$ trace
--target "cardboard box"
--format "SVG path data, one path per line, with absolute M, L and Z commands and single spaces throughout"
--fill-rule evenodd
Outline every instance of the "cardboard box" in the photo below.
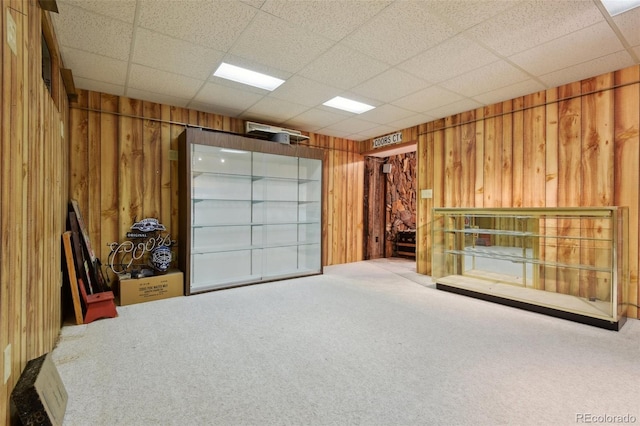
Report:
M 11 415 L 13 424 L 32 425 L 62 425 L 68 399 L 68 395 L 58 372 L 49 353 L 28 362 L 16 385 L 11 394 Z
M 184 295 L 183 285 L 183 273 L 180 271 L 171 271 L 166 274 L 135 279 L 129 278 L 119 280 L 117 284 L 116 296 L 119 306 L 122 306 L 163 299 L 180 296 Z

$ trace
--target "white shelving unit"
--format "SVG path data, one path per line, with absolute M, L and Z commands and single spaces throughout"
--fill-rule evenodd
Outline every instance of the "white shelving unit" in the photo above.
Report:
M 321 273 L 322 151 L 302 146 L 291 146 L 228 134 L 187 128 L 180 139 L 180 213 L 179 260 L 181 269 L 185 272 L 185 293 L 189 294 L 236 286 Z

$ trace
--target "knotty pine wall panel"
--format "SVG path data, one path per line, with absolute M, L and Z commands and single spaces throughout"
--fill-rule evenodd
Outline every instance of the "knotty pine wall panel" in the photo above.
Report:
M 485 118 L 482 123 L 484 130 L 483 148 L 484 158 L 478 157 L 484 164 L 483 173 L 481 176 L 483 192 L 483 204 L 480 206 L 489 207 L 498 207 L 501 205 L 502 185 L 502 177 L 503 177 L 501 165 L 502 161 L 502 148 L 503 143 L 502 132 L 503 123 L 502 110 L 502 104 L 496 104 L 489 107 L 485 108 Z
M 119 233 L 119 194 L 118 190 L 119 153 L 118 141 L 119 137 L 119 126 L 117 113 L 119 106 L 119 97 L 112 95 L 98 94 L 100 108 L 95 112 L 90 112 L 100 119 L 94 124 L 100 127 L 99 149 L 97 153 L 99 160 L 93 167 L 100 171 L 99 175 L 100 179 L 95 185 L 98 190 L 93 192 L 99 196 L 97 205 L 101 207 L 91 212 L 89 227 L 91 235 L 96 236 L 91 240 L 96 242 L 94 249 L 105 265 L 109 259 L 102 257 L 102 251 L 109 243 L 114 241 L 113 236 Z M 79 101 L 83 100 L 87 96 L 80 96 Z M 86 209 L 89 203 L 82 210 L 90 213 Z M 80 114 L 77 110 L 71 114 Z M 77 141 L 72 137 L 72 144 Z
M 474 205 L 480 206 L 484 205 L 484 149 L 485 145 L 484 122 L 484 108 L 479 108 L 474 111 L 474 117 L 471 118 L 472 121 L 467 124 L 469 127 L 474 129 L 475 135 L 475 140 L 471 142 L 475 144 L 474 150 L 475 152 L 474 179 L 474 185 L 473 189 L 474 193 Z
M 545 91 L 525 96 L 525 102 L 523 114 L 524 125 L 523 144 L 523 153 L 524 163 L 522 171 L 523 195 L 523 205 L 534 207 L 541 207 L 545 206 L 546 200 L 545 194 L 546 180 L 546 153 L 545 136 L 546 112 L 544 104 L 545 100 Z
M 474 202 L 476 194 L 475 181 L 477 162 L 477 158 L 476 147 L 477 147 L 475 130 L 476 126 L 474 118 L 475 116 L 474 111 L 472 111 L 461 114 L 460 136 L 461 138 L 461 170 L 462 174 L 461 183 L 462 204 L 469 204 Z
M 325 159 L 323 165 L 323 212 L 324 218 L 322 226 L 323 251 L 323 265 L 340 264 L 364 260 L 364 174 L 365 166 L 364 157 L 360 155 L 360 144 L 354 141 L 322 135 L 310 134 L 310 139 L 302 144 L 325 150 Z
M 613 205 L 614 183 L 613 179 L 614 173 L 614 128 L 613 124 L 614 116 L 614 90 L 601 90 L 613 87 L 614 73 L 610 73 L 582 81 L 582 136 L 582 158 L 581 167 L 583 188 L 584 192 L 581 200 L 582 206 L 604 206 Z M 583 297 L 596 297 L 600 300 L 607 300 L 610 296 L 610 282 L 595 271 L 581 271 L 580 278 L 579 295 Z M 586 263 L 598 265 L 605 265 L 610 261 L 602 251 L 596 250 L 595 242 L 591 242 L 581 246 L 580 259 Z M 582 236 L 589 238 L 602 238 L 606 223 L 601 220 L 585 220 L 583 224 Z
M 0 43 L 0 56 L 3 69 L 0 86 L 0 133 L 2 141 L 0 148 L 0 223 L 2 231 L 0 246 L 0 365 L 10 364 L 10 375 L 6 383 L 0 381 L 0 423 L 9 424 L 9 397 L 27 362 L 53 349 L 62 324 L 62 268 L 61 237 L 65 227 L 68 192 L 68 104 L 66 92 L 57 65 L 53 66 L 51 95 L 45 85 L 41 73 L 41 42 L 44 23 L 50 27 L 48 12 L 43 15 L 36 0 L 23 1 L 2 1 L 0 16 L 2 34 L 6 36 L 7 15 L 11 16 L 16 25 L 16 52 L 6 42 Z M 54 34 L 48 34 L 52 56 L 56 62 L 59 57 Z M 5 350 L 10 358 L 5 360 Z
M 502 149 L 500 161 L 499 160 L 501 175 L 501 191 L 499 207 L 503 207 L 510 206 L 512 202 L 513 186 L 513 124 L 514 126 L 513 120 L 507 119 L 503 119 L 502 122 L 503 126 L 502 131 Z M 502 103 L 502 109 L 504 114 L 510 114 L 513 110 L 513 102 L 510 100 Z
M 166 225 L 174 240 L 178 238 L 178 163 L 171 159 L 170 153 L 178 149 L 177 138 L 187 125 L 238 133 L 244 133 L 244 121 L 209 113 L 95 92 L 80 90 L 78 98 L 70 107 L 71 146 L 70 171 L 70 196 L 78 200 L 82 213 L 87 219 L 91 239 L 95 242 L 97 255 L 106 266 L 108 259 L 110 242 L 123 241 L 133 222 L 146 217 L 155 217 Z M 359 153 L 359 143 L 350 140 L 311 134 L 310 139 L 300 144 L 324 149 L 326 153 L 323 165 L 323 211 L 325 220 L 322 227 L 322 236 L 324 244 L 323 265 L 329 265 L 363 260 L 364 159 Z
M 524 98 L 520 97 L 513 100 L 514 106 L 514 110 L 511 115 L 513 132 L 512 137 L 512 176 L 505 176 L 505 179 L 511 179 L 511 203 L 502 207 L 518 207 L 522 206 L 523 198 L 523 172 L 525 160 L 524 155 L 524 114 L 523 110 L 524 102 Z
M 629 249 L 631 284 L 628 291 L 628 297 L 631 302 L 640 300 L 638 280 L 639 236 L 638 228 L 639 222 L 640 187 L 640 140 L 639 136 L 640 116 L 638 109 L 640 102 L 640 91 L 639 84 L 633 82 L 640 82 L 640 67 L 633 67 L 615 72 L 615 79 L 614 83 L 616 87 L 614 95 L 614 165 L 618 166 L 614 168 L 614 204 L 630 206 L 629 213 Z M 634 306 L 629 306 L 628 316 L 638 318 L 638 308 Z
M 431 207 L 528 207 L 625 206 L 629 207 L 629 246 L 631 283 L 628 292 L 629 302 L 628 317 L 638 318 L 639 225 L 640 152 L 639 148 L 640 106 L 640 66 L 632 67 L 561 86 L 435 121 L 419 126 L 418 147 L 419 189 L 433 189 L 433 199 L 418 201 L 418 230 L 417 271 L 427 274 L 431 273 L 431 216 Z M 609 283 L 597 274 L 581 276 L 573 271 L 549 268 L 540 272 L 544 287 L 548 290 L 579 295 L 594 293 L 601 298 L 608 297 Z M 550 246 L 540 255 L 561 262 L 579 262 L 597 254 L 587 247 L 581 252 L 574 247 L 570 238 L 559 238 L 557 246 Z M 560 236 L 577 236 L 561 221 L 542 224 L 549 228 L 555 228 Z M 604 232 L 598 222 L 584 225 L 595 225 L 593 232 Z M 469 140 L 474 127 L 475 141 Z M 475 162 L 469 157 L 475 155 Z

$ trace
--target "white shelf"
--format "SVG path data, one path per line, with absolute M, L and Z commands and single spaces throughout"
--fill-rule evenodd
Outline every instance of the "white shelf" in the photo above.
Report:
M 319 224 L 319 221 L 297 221 L 295 222 L 276 222 L 260 223 L 256 222 L 236 223 L 219 223 L 197 224 L 192 224 L 190 228 L 204 228 L 227 227 L 248 226 L 257 227 L 275 225 L 315 225 Z

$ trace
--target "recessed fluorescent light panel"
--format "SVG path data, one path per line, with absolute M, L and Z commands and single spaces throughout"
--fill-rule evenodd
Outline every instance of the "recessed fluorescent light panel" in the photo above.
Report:
M 265 74 L 260 73 L 236 66 L 225 63 L 222 63 L 214 73 L 215 76 L 271 91 L 280 86 L 285 81 Z
M 345 98 L 338 96 L 322 104 L 323 105 L 339 109 L 358 114 L 360 114 L 375 108 L 370 105 Z
M 618 15 L 635 8 L 640 6 L 640 0 L 601 0 L 604 6 L 612 17 Z

